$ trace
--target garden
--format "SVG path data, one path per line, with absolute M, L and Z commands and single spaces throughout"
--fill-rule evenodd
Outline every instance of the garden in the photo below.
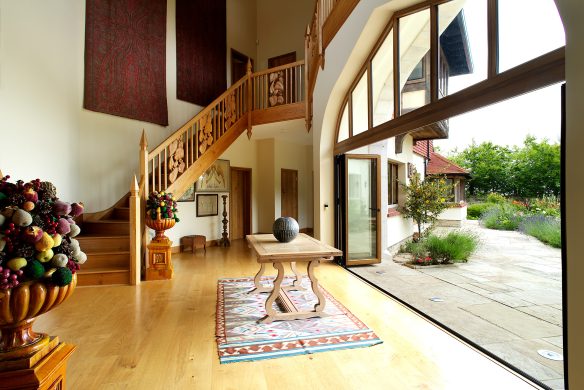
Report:
M 448 158 L 470 171 L 472 176 L 467 182 L 466 190 L 468 197 L 467 219 L 480 221 L 481 225 L 489 229 L 516 231 L 532 236 L 544 243 L 555 248 L 561 248 L 560 175 L 560 143 L 550 143 L 546 140 L 538 142 L 534 137 L 528 136 L 521 147 L 512 147 L 496 145 L 490 142 L 474 143 L 461 152 L 456 152 Z M 408 185 L 402 185 L 407 197 L 402 213 L 413 219 L 418 229 L 411 241 L 402 246 L 399 252 L 412 254 L 410 263 L 421 266 L 465 262 L 481 243 L 476 234 L 462 230 L 452 231 L 445 235 L 434 234 L 432 228 L 436 220 L 436 216 L 447 207 L 447 189 L 444 179 L 439 177 L 422 180 L 416 174 Z
M 561 248 L 560 190 L 561 186 L 560 145 L 543 140 L 538 142 L 534 137 L 528 136 L 521 147 L 512 147 L 496 145 L 490 142 L 474 143 L 463 151 L 449 157 L 458 164 L 470 170 L 472 175 L 467 184 L 467 192 L 469 196 L 468 219 L 478 219 L 485 228 L 501 230 L 516 230 L 532 236 L 553 247 Z

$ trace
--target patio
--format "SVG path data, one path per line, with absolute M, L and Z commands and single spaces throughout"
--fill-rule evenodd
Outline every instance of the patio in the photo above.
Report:
M 515 231 L 500 231 L 483 228 L 475 221 L 465 221 L 464 229 L 476 232 L 481 237 L 481 245 L 466 263 L 419 269 L 412 269 L 388 259 L 377 265 L 352 267 L 353 271 L 413 306 L 554 389 L 563 389 L 563 361 L 551 360 L 540 355 L 537 350 L 547 350 L 562 354 L 562 309 L 561 250 L 547 246 L 534 238 Z M 439 234 L 453 228 L 437 228 L 435 232 Z

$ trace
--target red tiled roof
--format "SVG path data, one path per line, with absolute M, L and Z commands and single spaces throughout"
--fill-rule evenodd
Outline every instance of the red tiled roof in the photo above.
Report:
M 433 145 L 433 141 L 431 140 L 423 140 L 419 141 L 415 141 L 415 143 L 413 147 L 413 152 L 418 154 L 423 157 L 427 157 L 427 149 L 428 141 L 430 144 L 430 153 L 434 152 Z
M 430 160 L 427 167 L 427 175 L 441 174 L 462 175 L 468 175 L 469 171 L 455 164 L 445 157 L 434 151 L 432 140 L 423 140 L 419 141 L 416 141 L 413 147 L 413 152 L 427 159 L 428 145 L 429 142 L 430 154 Z
M 427 175 L 444 174 L 449 174 L 468 175 L 469 171 L 457 165 L 443 156 L 435 152 L 431 152 L 430 160 L 427 166 Z

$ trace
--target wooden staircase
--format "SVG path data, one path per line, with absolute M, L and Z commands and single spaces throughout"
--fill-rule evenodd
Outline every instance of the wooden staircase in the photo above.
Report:
M 82 222 L 82 234 L 78 237 L 81 247 L 88 255 L 88 259 L 78 274 L 78 285 L 136 284 L 140 282 L 140 272 L 144 265 L 143 260 L 147 239 L 146 229 L 143 222 L 145 202 L 149 192 L 154 190 L 172 192 L 178 198 L 200 177 L 245 130 L 250 138 L 253 126 L 302 118 L 306 118 L 306 128 L 310 132 L 312 117 L 312 95 L 319 67 L 324 67 L 324 49 L 360 0 L 317 0 L 313 17 L 305 36 L 305 60 L 253 73 L 249 63 L 246 75 L 232 86 L 154 149 L 149 152 L 145 132 L 140 142 L 140 173 L 138 179 L 133 178 L 129 192 L 111 208 L 102 212 L 85 215 Z
M 82 234 L 78 237 L 81 247 L 89 257 L 78 274 L 78 285 L 136 284 L 140 281 L 139 274 L 143 266 L 142 256 L 147 240 L 143 221 L 145 201 L 149 192 L 154 190 L 172 192 L 178 198 L 216 161 L 245 130 L 251 138 L 253 125 L 305 118 L 304 61 L 292 63 L 252 74 L 250 64 L 247 75 L 237 82 L 183 126 L 150 152 L 144 132 L 140 143 L 140 183 L 133 183 L 131 192 L 127 194 L 110 209 L 92 214 L 86 214 L 81 222 Z
M 81 223 L 82 232 L 77 238 L 83 251 L 87 254 L 88 260 L 78 272 L 78 286 L 101 285 L 130 284 L 130 219 L 129 194 L 126 194 L 115 206 L 101 213 L 86 215 Z

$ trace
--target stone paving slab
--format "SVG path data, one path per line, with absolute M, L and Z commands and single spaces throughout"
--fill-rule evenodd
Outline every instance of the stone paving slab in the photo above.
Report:
M 563 362 L 550 360 L 537 354 L 537 349 L 545 349 L 562 353 L 562 341 L 561 250 L 544 245 L 535 238 L 516 232 L 489 230 L 471 222 L 464 229 L 476 233 L 481 239 L 481 246 L 468 262 L 444 267 L 413 270 L 385 258 L 381 264 L 351 268 L 357 273 L 481 346 L 554 389 L 563 389 Z M 438 228 L 435 233 L 448 232 L 453 228 Z M 431 297 L 443 298 L 443 302 L 432 302 Z
M 539 340 L 514 340 L 509 342 L 494 344 L 488 344 L 483 347 L 529 374 L 540 380 L 546 380 L 559 379 L 563 377 L 563 365 L 561 361 L 553 361 L 545 358 L 537 353 L 538 350 L 543 349 L 550 350 L 561 353 L 561 350 Z
M 547 322 L 562 327 L 562 310 L 545 305 L 534 305 L 536 306 L 518 307 L 517 310 L 531 315 Z
M 524 306 L 529 306 L 533 304 L 531 303 L 512 296 L 506 293 L 492 293 L 485 295 L 486 297 L 502 304 L 506 306 L 516 308 Z
M 463 307 L 463 309 L 487 321 L 508 331 L 521 336 L 527 339 L 531 339 L 561 335 L 562 331 L 561 327 L 549 323 L 522 312 L 495 302 L 478 305 L 471 305 Z
M 543 338 L 543 340 L 561 349 L 562 347 L 563 349 L 563 337 L 561 336 L 555 336 L 553 337 Z

